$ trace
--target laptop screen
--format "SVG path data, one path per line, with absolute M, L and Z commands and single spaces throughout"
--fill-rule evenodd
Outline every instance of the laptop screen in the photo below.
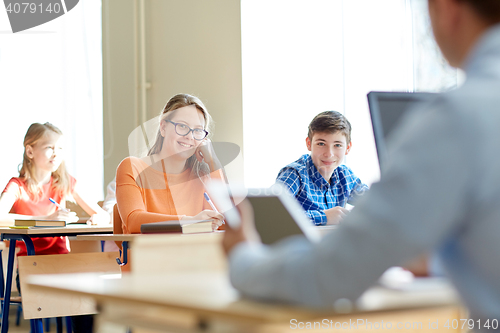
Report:
M 436 95 L 432 93 L 419 93 L 397 92 L 370 92 L 368 95 L 368 101 L 377 154 L 381 171 L 384 166 L 384 161 L 387 157 L 386 146 L 386 138 L 398 124 L 404 113 L 416 104 L 426 102 Z

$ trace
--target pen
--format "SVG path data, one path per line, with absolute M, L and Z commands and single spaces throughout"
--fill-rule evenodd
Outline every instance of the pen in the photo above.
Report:
M 218 213 L 219 213 L 219 212 L 215 206 L 206 192 L 204 192 L 204 196 L 206 200 L 214 211 Z M 222 223 L 224 224 L 225 222 L 223 219 Z
M 63 207 L 53 199 L 51 198 L 49 198 L 50 202 L 51 202 L 55 205 L 61 210 L 62 210 L 66 212 L 70 212 L 70 210 L 66 208 Z

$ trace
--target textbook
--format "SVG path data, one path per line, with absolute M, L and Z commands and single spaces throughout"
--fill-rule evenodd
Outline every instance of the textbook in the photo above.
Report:
M 62 220 L 20 220 L 16 219 L 15 222 L 14 226 L 19 227 L 61 227 L 66 226 L 66 221 Z
M 214 222 L 211 220 L 205 220 L 183 221 L 182 227 L 179 220 L 174 220 L 170 221 L 158 222 L 142 224 L 141 227 L 141 234 L 164 233 L 198 233 L 213 232 L 212 223 Z

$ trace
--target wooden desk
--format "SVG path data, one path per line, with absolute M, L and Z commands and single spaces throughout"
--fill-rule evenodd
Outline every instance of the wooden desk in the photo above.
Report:
M 130 242 L 134 248 L 130 252 L 132 259 L 131 272 L 156 273 L 174 272 L 190 270 L 202 271 L 206 270 L 213 271 L 226 271 L 226 259 L 221 246 L 223 231 L 217 231 L 208 233 L 193 233 L 189 234 L 175 233 L 149 234 L 124 234 L 102 235 L 77 235 L 76 240 L 100 240 L 121 241 L 124 249 L 129 248 Z
M 7 275 L 5 281 L 5 290 L 3 283 L 0 287 L 0 290 L 3 296 L 4 301 L 2 311 L 2 320 L 1 333 L 6 333 L 8 330 L 8 320 L 10 301 L 14 263 L 14 259 L 16 243 L 19 240 L 25 243 L 28 255 L 34 255 L 35 251 L 31 237 L 45 237 L 74 236 L 81 234 L 90 233 L 94 234 L 99 233 L 112 233 L 112 226 L 93 226 L 76 224 L 63 227 L 32 228 L 22 229 L 18 228 L 0 227 L 1 240 L 9 240 L 9 251 L 7 267 Z M 42 328 L 40 319 L 33 319 L 33 326 Z
M 34 227 L 26 229 L 22 229 L 5 227 L 0 227 L 0 234 L 5 235 L 29 235 L 32 237 L 51 237 L 55 235 L 58 236 L 76 236 L 82 234 L 108 234 L 112 233 L 112 226 L 105 226 L 77 224 L 71 224 L 64 227 Z
M 392 290 L 374 289 L 367 291 L 361 299 L 359 309 L 348 314 L 339 314 L 330 309 L 321 311 L 298 307 L 258 302 L 242 298 L 231 286 L 225 273 L 181 274 L 167 274 L 145 275 L 133 274 L 117 279 L 108 279 L 95 274 L 84 274 L 31 276 L 28 281 L 32 288 L 72 295 L 90 296 L 96 300 L 101 310 L 98 320 L 97 333 L 104 333 L 106 323 L 115 323 L 132 327 L 152 329 L 161 331 L 192 332 L 206 328 L 205 332 L 236 332 L 265 331 L 280 332 L 290 330 L 291 319 L 303 322 L 328 319 L 334 322 L 356 320 L 361 318 L 376 322 L 398 320 L 408 322 L 420 321 L 425 332 L 430 319 L 434 321 L 438 319 L 443 323 L 443 318 L 456 319 L 459 315 L 459 308 L 454 290 L 444 290 L 441 295 L 427 295 L 421 292 L 400 292 Z
M 158 239 L 162 238 L 169 239 L 180 239 L 180 237 L 183 239 L 196 236 L 200 236 L 212 237 L 209 235 L 220 235 L 224 231 L 215 231 L 217 232 L 201 233 L 192 233 L 188 234 L 178 233 L 169 233 L 147 234 L 85 234 L 77 235 L 76 238 L 78 240 L 85 240 L 92 241 L 96 240 L 103 241 L 126 241 L 131 242 L 135 241 L 140 238 L 147 239 Z
M 194 233 L 190 234 L 174 233 L 152 234 L 87 234 L 79 235 L 75 238 L 80 241 L 107 241 L 122 242 L 122 248 L 126 251 L 133 243 L 138 241 L 145 244 L 155 244 L 153 246 L 157 247 L 157 244 L 166 243 L 171 243 L 176 245 L 180 243 L 193 245 L 202 243 L 211 238 L 217 242 L 222 242 L 222 235 L 224 231 L 216 231 L 211 233 Z M 338 227 L 335 225 L 317 226 L 320 231 L 321 237 Z M 124 257 L 123 259 L 125 265 L 127 262 L 127 256 L 124 252 Z M 170 255 L 167 251 L 166 255 Z M 145 258 L 150 258 L 155 256 L 147 257 Z M 122 259 L 118 258 L 116 259 L 120 260 Z
M 130 243 L 131 243 L 138 237 L 144 235 L 138 234 L 87 234 L 83 235 L 79 235 L 75 237 L 77 241 L 111 241 L 117 244 L 121 242 L 120 255 L 117 259 L 117 263 L 121 266 L 127 264 L 128 260 L 128 251 L 130 247 Z M 122 251 L 123 253 L 123 263 L 122 260 Z
M 148 235 L 136 234 L 84 234 L 80 235 L 77 235 L 76 238 L 77 240 L 88 241 L 117 241 L 121 242 L 126 241 L 131 242 L 135 239 L 140 236 L 146 236 Z

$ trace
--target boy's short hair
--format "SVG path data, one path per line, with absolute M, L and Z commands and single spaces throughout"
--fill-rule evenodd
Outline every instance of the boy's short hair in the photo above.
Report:
M 346 143 L 349 144 L 351 139 L 351 125 L 345 116 L 339 112 L 335 111 L 324 111 L 315 116 L 309 125 L 308 130 L 308 136 L 311 141 L 313 136 L 316 133 L 327 133 L 332 134 L 338 132 L 342 133 L 346 138 Z
M 476 13 L 489 23 L 490 25 L 495 24 L 500 22 L 500 1 L 496 0 L 458 0 L 461 2 L 465 2 L 476 11 Z

